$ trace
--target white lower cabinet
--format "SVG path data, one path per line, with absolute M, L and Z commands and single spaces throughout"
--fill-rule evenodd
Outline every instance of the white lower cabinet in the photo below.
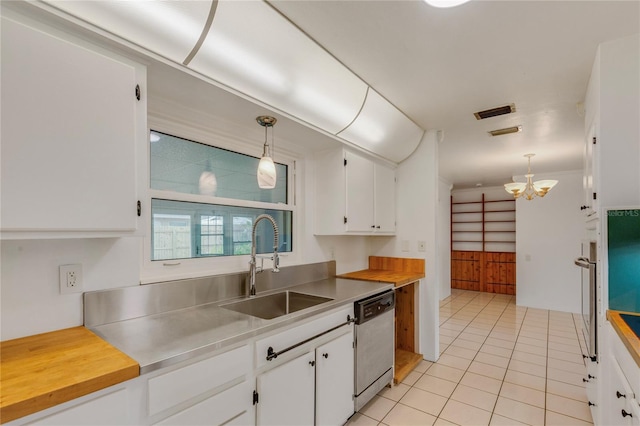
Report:
M 127 388 L 121 388 L 105 395 L 99 396 L 69 408 L 41 418 L 18 419 L 13 424 L 61 425 L 69 426 L 74 425 L 84 426 L 91 425 L 120 425 L 129 424 L 128 413 L 128 401 Z
M 258 398 L 256 424 L 261 425 L 290 425 L 297 426 L 314 424 L 314 402 L 315 352 L 309 352 L 262 374 L 257 377 L 257 386 Z
M 626 425 L 640 426 L 640 369 L 611 325 L 606 322 L 606 335 L 608 344 L 603 352 L 603 376 L 606 380 L 602 397 L 603 409 L 601 413 L 601 420 L 603 425 Z
M 349 332 L 319 346 L 315 349 L 262 374 L 257 377 L 257 388 L 258 396 L 256 425 L 343 425 L 354 412 L 354 372 L 353 329 L 349 325 Z
M 147 413 L 150 424 L 173 425 L 220 425 L 247 414 L 253 414 L 252 399 L 252 382 L 248 380 L 252 373 L 251 353 L 254 345 L 245 345 L 227 351 L 154 376 L 148 379 Z
M 158 425 L 209 425 L 234 424 L 234 421 L 239 421 L 235 424 L 249 424 L 252 410 L 249 402 L 251 393 L 250 383 L 246 381 L 207 399 L 159 422 Z M 240 418 L 246 419 L 246 421 L 240 422 Z
M 321 346 L 316 349 L 316 405 L 315 424 L 320 425 L 342 425 L 354 412 L 354 362 L 353 333 L 348 333 Z

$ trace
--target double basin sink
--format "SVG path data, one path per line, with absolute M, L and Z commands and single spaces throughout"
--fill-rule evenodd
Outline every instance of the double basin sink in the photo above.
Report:
M 324 297 L 311 295 L 292 291 L 285 291 L 275 294 L 247 299 L 223 305 L 219 307 L 252 316 L 264 319 L 272 319 L 324 303 L 331 301 L 334 299 Z

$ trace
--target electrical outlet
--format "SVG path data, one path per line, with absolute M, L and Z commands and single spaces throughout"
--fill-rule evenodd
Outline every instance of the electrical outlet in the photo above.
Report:
M 424 241 L 418 241 L 418 251 L 421 252 L 425 252 L 426 250 L 426 242 Z
M 64 294 L 82 292 L 83 290 L 83 283 L 82 264 L 68 264 L 66 265 L 60 265 L 59 270 L 59 278 L 60 294 Z

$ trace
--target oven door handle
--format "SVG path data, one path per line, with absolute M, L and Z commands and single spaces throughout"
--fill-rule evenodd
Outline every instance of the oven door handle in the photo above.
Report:
M 574 264 L 580 267 L 587 269 L 589 269 L 591 265 L 588 258 L 583 257 L 579 257 L 574 260 Z

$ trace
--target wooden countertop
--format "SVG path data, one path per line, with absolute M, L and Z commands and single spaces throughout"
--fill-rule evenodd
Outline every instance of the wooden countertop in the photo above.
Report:
M 393 283 L 396 287 L 400 287 L 425 277 L 424 273 L 401 272 L 384 270 L 368 269 L 365 270 L 357 271 L 339 275 L 336 277 L 341 278 L 356 279 L 360 280 Z
M 396 287 L 400 287 L 418 280 L 425 277 L 425 263 L 423 259 L 400 258 L 389 257 L 369 256 L 369 269 L 338 275 L 339 278 L 357 279 L 361 280 L 370 281 L 393 283 Z
M 607 318 L 611 323 L 614 329 L 619 336 L 637 364 L 640 368 L 640 339 L 620 316 L 620 314 L 625 314 L 637 316 L 640 314 L 634 313 L 617 311 L 607 310 Z
M 139 367 L 138 363 L 84 327 L 80 326 L 22 338 L 0 342 L 0 423 L 4 423 L 36 412 L 139 376 Z

